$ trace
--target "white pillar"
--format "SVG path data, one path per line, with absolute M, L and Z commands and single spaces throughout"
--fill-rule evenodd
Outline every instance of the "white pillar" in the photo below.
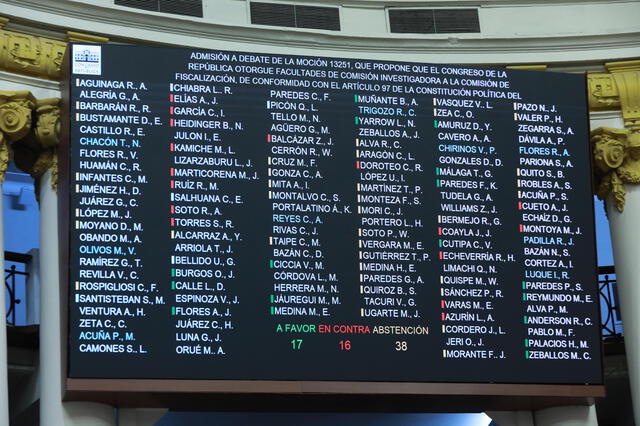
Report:
M 39 336 L 40 340 L 40 361 L 41 389 L 40 406 L 40 425 L 65 426 L 61 402 L 62 398 L 62 376 L 60 315 L 59 302 L 60 295 L 59 287 L 57 199 L 57 195 L 51 190 L 51 172 L 49 170 L 40 180 L 40 265 L 41 303 Z
M 626 356 L 635 423 L 640 425 L 640 316 L 638 312 L 640 308 L 640 185 L 625 185 L 627 191 L 624 212 L 619 213 L 610 197 L 607 203 L 607 209 L 610 225 L 620 307 L 622 315 Z
M 7 347 L 6 322 L 6 291 L 3 284 L 0 294 L 0 424 L 9 424 L 8 389 L 8 370 Z M 3 225 L 0 231 L 0 258 L 2 261 L 2 268 L 4 271 L 4 233 L 3 210 L 3 199 L 2 188 L 0 184 L 0 221 Z M 0 141 L 1 144 L 6 142 Z
M 62 346 L 60 317 L 67 313 L 60 313 L 58 229 L 57 195 L 51 188 L 51 171 L 49 170 L 42 177 L 40 181 L 40 280 L 41 287 L 40 340 L 40 373 L 41 377 L 40 410 L 40 426 L 115 426 L 114 408 L 104 404 L 81 402 L 62 402 L 63 376 L 61 353 Z
M 590 406 L 569 406 L 555 407 L 536 411 L 534 414 L 534 426 L 598 426 L 595 405 Z

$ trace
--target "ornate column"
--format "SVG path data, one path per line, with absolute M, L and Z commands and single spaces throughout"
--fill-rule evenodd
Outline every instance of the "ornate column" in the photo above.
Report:
M 114 426 L 115 420 L 113 408 L 104 404 L 81 402 L 62 403 L 62 396 L 64 373 L 62 354 L 61 325 L 61 315 L 67 314 L 60 311 L 59 296 L 59 271 L 57 185 L 58 174 L 57 161 L 57 149 L 59 141 L 60 121 L 59 98 L 36 100 L 33 119 L 35 124 L 30 133 L 12 145 L 16 165 L 36 179 L 36 191 L 40 205 L 40 256 L 41 296 L 40 303 L 40 424 L 50 426 Z
M 589 97 L 590 107 L 595 110 L 620 109 L 624 125 L 623 129 L 603 127 L 592 130 L 591 135 L 595 169 L 595 191 L 598 197 L 604 200 L 610 224 L 620 304 L 624 330 L 626 355 L 635 421 L 640 425 L 640 307 L 640 228 L 638 224 L 640 219 L 640 182 L 640 61 L 605 63 L 608 73 L 593 73 L 589 75 Z
M 57 232 L 57 201 L 50 188 L 43 197 L 41 179 L 47 170 L 53 170 L 49 175 L 55 177 L 46 179 L 49 185 L 57 183 L 56 150 L 60 128 L 58 98 L 39 100 L 31 98 L 31 109 L 28 115 L 29 129 L 11 145 L 14 162 L 19 169 L 28 173 L 36 179 L 35 187 L 40 203 L 40 253 L 38 266 L 40 279 L 40 327 L 39 331 L 40 347 L 39 375 L 40 379 L 40 412 L 41 424 L 63 426 L 62 404 L 61 359 L 58 263 Z M 46 77 L 54 77 L 60 68 L 49 68 L 40 63 L 38 70 L 34 67 L 40 60 L 34 60 L 32 66 L 25 69 L 28 73 L 33 73 L 47 71 Z M 39 47 L 42 43 L 36 38 L 15 36 L 15 41 Z M 0 58 L 0 66 L 11 69 L 12 63 L 7 56 Z M 27 55 L 29 51 L 26 47 L 21 49 L 16 48 L 16 55 Z M 3 34 L 6 38 L 12 35 Z
M 60 325 L 58 248 L 57 227 L 57 198 L 51 187 L 56 181 L 51 178 L 57 174 L 54 162 L 54 151 L 58 141 L 59 123 L 58 99 L 48 99 L 37 103 L 35 118 L 35 127 L 29 135 L 13 145 L 15 163 L 21 169 L 31 174 L 36 180 L 35 186 L 40 204 L 40 266 L 41 288 L 40 297 L 40 326 L 39 330 L 40 350 L 39 372 L 40 376 L 40 401 L 39 405 L 41 424 L 47 423 L 56 426 L 65 426 L 62 408 L 62 370 Z M 50 168 L 51 170 L 44 179 L 41 179 Z
M 112 426 L 115 422 L 114 409 L 105 404 L 78 402 L 62 403 L 62 393 L 64 376 L 61 334 L 61 315 L 59 303 L 59 276 L 57 182 L 58 176 L 57 159 L 60 125 L 59 98 L 35 100 L 29 92 L 16 92 L 30 101 L 28 113 L 13 107 L 7 109 L 6 121 L 2 119 L 4 98 L 0 97 L 0 122 L 7 122 L 8 130 L 2 128 L 11 144 L 15 165 L 35 178 L 35 190 L 40 203 L 40 253 L 39 264 L 41 280 L 40 307 L 40 419 L 41 425 L 54 426 L 90 425 L 101 426 Z M 9 19 L 0 18 L 0 70 L 56 81 L 61 77 L 61 65 L 68 42 L 101 43 L 108 42 L 108 38 L 75 32 L 67 32 L 67 41 L 63 41 L 4 29 Z M 5 170 L 9 160 L 8 142 L 0 138 L 0 169 Z M 0 379 L 5 388 L 0 388 L 0 395 L 6 395 L 6 369 Z M 6 343 L 0 356 L 0 365 L 6 365 Z M 0 324 L 0 340 L 4 341 L 5 327 Z M 8 418 L 0 417 L 0 424 L 8 424 Z M 4 322 L 4 315 L 0 321 Z
M 10 157 L 9 144 L 24 137 L 31 129 L 31 116 L 35 101 L 29 92 L 0 92 L 0 184 L 4 181 Z M 8 391 L 7 354 L 5 292 L 3 288 L 0 292 L 0 424 L 9 424 Z M 4 266 L 3 206 L 2 190 L 0 186 L 0 262 Z

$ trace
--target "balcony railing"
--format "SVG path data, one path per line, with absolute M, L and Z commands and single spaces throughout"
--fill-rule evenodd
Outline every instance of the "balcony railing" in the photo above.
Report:
M 615 337 L 619 337 L 623 335 L 622 319 L 620 314 L 620 310 L 617 289 L 617 283 L 614 266 L 602 266 L 598 268 L 601 318 L 602 335 L 604 339 Z
M 8 263 L 11 265 L 7 268 L 5 267 L 5 286 L 7 299 L 6 300 L 6 316 L 7 324 L 16 325 L 16 313 L 18 306 L 22 301 L 18 296 L 18 289 L 23 294 L 26 287 L 26 282 L 28 278 L 29 274 L 26 270 L 27 265 L 31 262 L 32 256 L 28 254 L 17 253 L 8 251 L 4 251 L 5 265 Z
M 598 268 L 602 334 L 604 339 L 623 336 L 622 318 L 621 318 L 617 292 L 617 283 L 614 266 L 602 266 Z M 18 306 L 23 302 L 18 296 L 18 294 L 25 294 L 26 285 L 29 274 L 27 271 L 27 266 L 32 260 L 32 255 L 5 251 L 5 262 L 10 265 L 5 271 L 5 286 L 7 297 L 7 323 L 11 325 L 16 325 L 16 313 Z

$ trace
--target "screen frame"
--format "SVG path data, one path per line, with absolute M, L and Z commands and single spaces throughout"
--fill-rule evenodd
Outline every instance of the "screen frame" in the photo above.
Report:
M 61 68 L 61 127 L 58 154 L 58 217 L 59 229 L 61 357 L 63 384 L 63 400 L 104 402 L 121 407 L 168 407 L 174 409 L 230 410 L 236 405 L 238 410 L 283 411 L 300 411 L 300 407 L 309 405 L 311 411 L 332 411 L 467 412 L 471 411 L 539 409 L 559 406 L 595 404 L 594 398 L 606 397 L 604 384 L 455 383 L 451 382 L 307 381 L 257 380 L 130 379 L 68 378 L 69 295 L 70 189 L 70 87 L 71 68 L 70 53 L 73 44 L 69 42 Z M 604 380 L 604 352 L 600 328 L 601 376 Z M 587 188 L 593 189 L 593 157 L 589 155 L 590 184 Z M 589 116 L 587 108 L 586 125 L 589 130 Z M 221 403 L 220 407 L 212 403 L 211 398 Z M 596 285 L 596 300 L 600 299 Z M 599 324 L 602 315 L 598 309 Z M 591 204 L 592 216 L 595 207 Z M 297 402 L 292 408 L 291 402 Z

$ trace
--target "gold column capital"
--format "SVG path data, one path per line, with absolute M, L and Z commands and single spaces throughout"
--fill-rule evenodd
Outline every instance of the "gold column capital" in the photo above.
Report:
M 595 166 L 594 172 L 596 185 L 595 192 L 599 199 L 605 200 L 611 193 L 616 209 L 621 212 L 624 210 L 626 195 L 625 184 L 640 184 L 640 134 L 627 129 L 617 129 L 605 127 L 601 127 L 591 131 L 591 141 Z
M 52 169 L 52 188 L 57 190 L 57 178 L 58 174 L 57 163 L 57 150 L 59 142 L 60 124 L 60 98 L 50 98 L 36 101 L 33 117 L 34 125 L 27 136 L 12 144 L 15 165 L 20 169 L 28 173 L 37 181 L 47 170 Z
M 31 114 L 34 107 L 35 107 L 36 101 L 30 91 L 16 91 L 12 92 L 4 91 L 0 91 L 0 131 L 5 139 L 12 142 L 21 139 L 28 133 L 31 128 Z
M 36 122 L 34 134 L 41 150 L 39 155 L 32 168 L 31 174 L 38 179 L 50 168 L 52 172 L 51 179 L 52 189 L 57 190 L 58 178 L 58 156 L 57 151 L 59 143 L 60 130 L 61 126 L 60 119 L 60 98 L 43 99 L 38 101 L 35 113 L 36 117 Z
M 58 146 L 61 123 L 60 122 L 60 98 L 49 98 L 36 101 L 36 118 L 35 135 L 40 145 L 43 149 L 54 148 Z
M 18 91 L 12 92 L 0 91 L 0 183 L 4 181 L 6 171 L 10 160 L 9 149 L 10 142 L 14 142 L 23 138 L 28 134 L 32 126 L 32 112 L 36 103 L 35 99 L 31 93 L 27 91 Z

